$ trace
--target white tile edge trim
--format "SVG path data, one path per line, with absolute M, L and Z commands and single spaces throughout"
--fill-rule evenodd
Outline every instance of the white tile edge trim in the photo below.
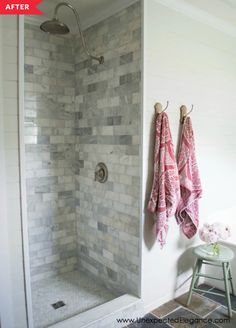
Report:
M 19 83 L 18 86 L 19 103 L 18 107 L 19 113 L 19 119 L 18 123 L 19 127 L 19 149 L 20 171 L 20 191 L 21 221 L 21 227 L 23 250 L 24 271 L 25 289 L 26 308 L 27 314 L 28 328 L 33 328 L 33 316 L 32 303 L 31 288 L 30 267 L 29 250 L 28 231 L 27 208 L 26 186 L 25 171 L 25 163 L 24 140 L 24 16 L 20 14 L 18 21 L 18 61 L 19 65 L 18 78 Z
M 48 327 L 53 328 L 74 328 L 78 327 L 85 328 L 101 320 L 109 317 L 109 316 L 119 312 L 139 302 L 142 308 L 142 302 L 140 298 L 127 294 L 125 294 L 115 299 L 96 307 L 92 309 L 82 313 L 74 316 L 68 319 Z

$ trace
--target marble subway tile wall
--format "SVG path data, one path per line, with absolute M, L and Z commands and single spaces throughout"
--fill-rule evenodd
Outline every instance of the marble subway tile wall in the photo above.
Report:
M 73 41 L 72 36 L 63 37 L 53 36 L 42 32 L 38 26 L 25 24 L 25 144 L 26 166 L 27 201 L 31 278 L 33 282 L 57 274 L 74 270 L 77 265 L 77 239 L 75 209 L 75 143 L 74 126 L 75 112 L 74 99 L 75 85 Z
M 120 292 L 131 292 L 135 294 L 139 294 L 139 262 L 140 252 L 139 247 L 140 207 L 140 138 L 141 116 L 141 12 L 140 1 L 133 5 L 89 28 L 85 32 L 87 43 L 92 52 L 105 57 L 105 64 L 99 65 L 85 56 L 79 38 L 75 38 L 76 103 L 75 107 L 76 127 L 76 157 L 77 167 L 76 182 L 78 249 L 79 268 L 93 274 L 111 288 Z M 107 182 L 103 184 L 94 181 L 94 173 L 97 162 L 103 162 L 107 165 L 109 173 Z

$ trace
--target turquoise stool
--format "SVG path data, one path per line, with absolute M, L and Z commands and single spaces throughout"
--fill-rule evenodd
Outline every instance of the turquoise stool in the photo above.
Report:
M 194 248 L 193 252 L 197 258 L 196 263 L 194 269 L 188 297 L 186 305 L 189 306 L 191 299 L 193 291 L 198 291 L 210 294 L 226 297 L 228 308 L 228 314 L 231 319 L 232 315 L 231 300 L 230 296 L 229 281 L 232 291 L 232 295 L 234 295 L 234 290 L 233 286 L 231 269 L 230 262 L 234 257 L 234 253 L 230 248 L 220 245 L 220 250 L 219 255 L 210 255 L 207 251 L 207 245 L 201 245 Z M 217 280 L 224 281 L 225 289 L 225 294 L 215 293 L 217 292 L 206 291 L 198 288 L 198 282 L 200 277 L 208 278 Z M 201 274 L 201 270 L 202 264 L 210 265 L 220 267 L 222 267 L 223 273 L 223 278 L 219 278 L 213 277 L 203 274 Z

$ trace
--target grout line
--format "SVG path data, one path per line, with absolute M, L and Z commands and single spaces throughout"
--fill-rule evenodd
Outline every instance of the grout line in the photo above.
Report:
M 216 305 L 216 308 L 215 308 L 203 316 L 203 315 L 198 314 L 191 309 L 183 305 L 180 305 L 173 310 L 169 312 L 163 316 L 159 317 L 155 314 L 152 312 L 149 313 L 159 319 L 163 319 L 165 317 L 182 308 L 192 313 L 198 317 L 203 319 L 211 315 L 213 312 L 222 307 L 227 310 L 228 309 L 227 306 L 224 305 L 208 297 L 207 296 L 207 291 L 211 291 L 216 287 L 210 287 L 210 288 L 206 290 L 206 292 L 201 294 L 196 292 L 194 292 L 194 294 L 199 296 L 200 298 L 205 299 Z M 214 323 L 215 326 L 219 328 L 222 328 L 222 326 L 217 325 L 219 324 Z M 168 323 L 167 325 L 174 328 L 175 327 Z M 232 308 L 232 312 L 236 314 L 236 310 L 233 310 Z M 160 306 L 161 308 L 161 305 Z
M 151 311 L 150 313 L 157 318 L 162 320 L 163 318 L 179 309 L 183 307 L 180 305 L 178 307 L 173 310 L 169 312 L 165 315 L 161 317 L 159 317 L 153 313 Z M 170 324 L 171 323 L 166 323 L 167 326 L 174 328 L 175 327 Z
M 165 316 L 159 317 L 152 312 L 149 312 L 159 319 L 161 319 L 170 314 L 174 312 L 183 306 L 181 305 L 178 306 L 178 307 L 164 315 Z
M 204 316 L 202 317 L 205 318 L 215 311 L 216 310 L 222 306 L 218 304 L 215 304 L 218 306 L 216 308 L 212 310 L 207 314 Z
M 181 308 L 185 309 L 190 312 L 201 318 L 202 317 L 203 319 L 203 316 L 199 315 L 198 313 L 194 312 L 195 311 L 183 305 L 182 305 L 180 306 L 174 310 L 170 312 L 164 316 L 165 318 L 165 316 L 170 314 Z
M 221 304 L 221 306 L 225 308 L 227 311 L 228 309 L 228 307 L 224 305 Z M 232 312 L 236 313 L 236 310 L 232 309 L 232 306 L 231 308 Z
M 196 315 L 197 317 L 202 318 L 202 316 L 201 316 L 195 312 L 193 310 L 186 307 L 183 307 L 183 308 L 188 310 L 190 312 Z
M 216 308 L 210 311 L 210 312 L 203 316 L 203 315 L 200 317 L 204 318 L 208 316 L 209 314 L 213 312 L 221 306 L 222 304 L 219 303 L 214 301 L 215 300 L 210 299 L 207 297 L 201 294 L 198 294 L 198 296 L 204 300 L 205 299 L 216 305 Z
M 202 294 L 200 294 L 200 295 L 209 300 L 212 302 L 213 302 L 219 305 L 216 309 L 220 307 L 221 306 L 227 309 L 228 309 L 226 305 L 224 305 L 221 303 L 217 301 L 213 300 L 210 298 Z M 209 291 L 212 289 L 216 288 L 215 287 L 211 287 L 213 288 L 209 289 Z M 231 309 L 233 310 L 232 311 L 236 313 L 236 310 Z M 224 297 L 223 295 L 222 297 Z
M 220 328 L 224 327 L 222 326 L 217 325 L 219 324 L 213 323 L 216 327 Z
M 180 305 L 177 307 L 177 308 L 171 311 L 167 314 L 163 317 L 165 317 L 167 315 L 171 314 L 184 306 Z

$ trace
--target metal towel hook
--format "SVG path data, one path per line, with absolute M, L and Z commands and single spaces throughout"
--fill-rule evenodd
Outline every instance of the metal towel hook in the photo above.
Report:
M 193 111 L 194 105 L 192 103 L 191 108 L 191 110 L 185 115 L 187 116 Z
M 181 121 L 183 124 L 185 120 L 188 115 L 193 111 L 194 106 L 192 103 L 191 108 L 191 109 L 188 113 L 187 107 L 184 105 L 183 104 L 180 108 L 181 116 Z
M 167 104 L 165 108 L 163 110 L 162 105 L 161 103 L 156 103 L 154 107 L 155 109 L 156 114 L 160 114 L 165 111 L 166 111 L 169 105 L 169 101 L 167 101 Z

